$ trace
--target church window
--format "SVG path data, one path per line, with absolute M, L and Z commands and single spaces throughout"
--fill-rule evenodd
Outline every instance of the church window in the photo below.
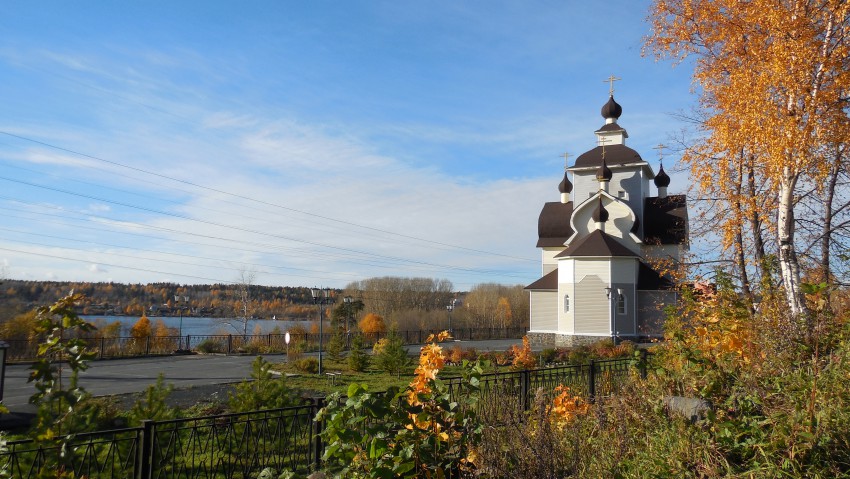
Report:
M 565 313 L 570 311 L 570 299 L 569 295 L 564 295 L 564 311 Z
M 618 314 L 622 315 L 626 314 L 626 310 L 627 306 L 626 303 L 626 297 L 624 294 L 620 294 L 617 299 L 616 305 L 617 313 Z

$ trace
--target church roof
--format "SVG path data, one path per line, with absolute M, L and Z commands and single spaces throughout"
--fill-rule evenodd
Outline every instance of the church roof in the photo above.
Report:
M 669 279 L 662 276 L 656 271 L 645 263 L 641 261 L 639 265 L 637 289 L 640 290 L 668 290 L 674 288 L 674 283 Z
M 644 212 L 644 242 L 648 244 L 686 244 L 688 240 L 688 220 L 687 203 L 685 195 L 670 195 L 663 198 L 655 197 L 649 197 L 645 199 Z
M 624 165 L 643 162 L 643 160 L 636 151 L 622 144 L 605 145 L 605 161 L 607 165 Z M 576 160 L 573 168 L 594 167 L 600 167 L 603 159 L 602 153 L 603 149 L 601 145 L 581 154 Z
M 619 131 L 623 131 L 624 129 L 619 124 L 615 123 L 609 123 L 604 125 L 601 128 L 595 132 L 597 133 L 606 132 Z
M 574 234 L 570 224 L 570 220 L 573 210 L 573 203 L 547 202 L 544 206 L 540 214 L 538 221 L 538 233 L 539 239 L 536 247 L 550 247 L 563 246 L 567 240 Z
M 570 244 L 564 251 L 555 256 L 555 258 L 570 257 L 637 257 L 639 256 L 612 236 L 599 230 L 594 231 Z
M 559 270 L 555 269 L 531 284 L 525 287 L 524 289 L 531 290 L 558 290 L 558 271 Z

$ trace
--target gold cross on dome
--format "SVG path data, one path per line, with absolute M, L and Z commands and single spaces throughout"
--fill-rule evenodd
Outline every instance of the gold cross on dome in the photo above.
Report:
M 602 81 L 605 82 L 609 82 L 609 93 L 612 97 L 613 96 L 614 90 L 614 82 L 617 81 L 622 80 L 621 78 L 615 77 L 613 74 L 606 79 Z
M 572 156 L 567 152 L 565 152 L 561 155 L 558 156 L 561 157 L 565 159 L 564 169 L 567 170 L 568 166 L 568 158 Z
M 656 147 L 652 148 L 658 150 L 659 157 L 659 161 L 663 163 L 663 159 L 664 149 L 667 148 L 666 145 L 659 143 Z
M 598 140 L 602 148 L 602 158 L 604 161 L 605 157 L 605 144 L 612 141 L 611 139 L 604 137 L 602 137 Z

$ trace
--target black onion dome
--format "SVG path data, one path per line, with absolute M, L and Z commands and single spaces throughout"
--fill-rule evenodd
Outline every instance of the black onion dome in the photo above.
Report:
M 604 157 L 603 156 L 602 162 L 596 172 L 596 177 L 598 181 L 610 181 L 613 175 L 611 169 L 607 167 Z
M 613 99 L 613 95 L 611 95 L 607 103 L 602 107 L 601 111 L 601 115 L 606 119 L 612 118 L 613 119 L 617 119 L 621 116 L 622 112 L 622 107 Z
M 564 194 L 565 193 L 571 193 L 573 186 L 568 177 L 568 173 L 566 172 L 565 171 L 564 177 L 558 188 L 559 188 L 560 193 Z
M 656 187 L 668 187 L 670 183 L 670 178 L 663 169 L 663 164 L 661 166 L 658 173 L 654 179 L 654 183 Z
M 602 196 L 599 196 L 597 205 L 592 214 L 592 219 L 596 222 L 606 222 L 609 217 L 609 213 L 604 207 L 602 200 Z

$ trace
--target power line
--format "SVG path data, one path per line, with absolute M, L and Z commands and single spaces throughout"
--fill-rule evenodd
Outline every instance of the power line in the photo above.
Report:
M 255 203 L 282 209 L 310 216 L 312 218 L 319 218 L 333 222 L 386 234 L 415 240 L 482 254 L 535 262 L 536 260 L 498 253 L 485 251 L 412 236 L 372 227 L 313 213 L 261 200 L 215 188 L 201 185 L 193 182 L 172 177 L 140 168 L 105 159 L 23 136 L 0 130 L 0 133 L 19 139 L 101 162 L 164 179 L 201 189 L 218 193 Z

